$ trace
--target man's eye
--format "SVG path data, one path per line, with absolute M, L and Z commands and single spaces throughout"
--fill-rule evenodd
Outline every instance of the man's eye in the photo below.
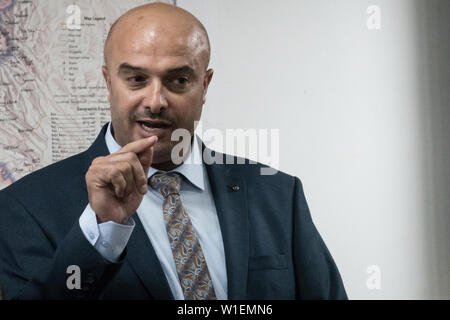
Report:
M 127 78 L 127 81 L 132 85 L 141 85 L 146 82 L 146 78 L 143 76 L 135 76 Z
M 187 84 L 189 81 L 189 79 L 185 77 L 178 77 L 180 78 L 176 78 L 173 80 L 174 84 L 181 86 L 187 85 Z

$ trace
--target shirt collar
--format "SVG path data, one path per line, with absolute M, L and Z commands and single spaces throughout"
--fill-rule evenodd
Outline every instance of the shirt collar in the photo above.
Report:
M 186 160 L 183 164 L 168 172 L 177 172 L 181 174 L 196 187 L 202 190 L 205 190 L 205 182 L 204 165 L 202 160 L 202 156 L 200 144 L 201 142 L 195 133 L 194 135 L 193 144 L 191 151 Z M 105 137 L 106 144 L 110 154 L 114 153 L 120 150 L 121 146 L 117 143 L 112 134 L 111 129 L 111 122 L 109 122 Z M 155 173 L 162 170 L 158 170 L 150 166 L 148 174 L 148 179 Z

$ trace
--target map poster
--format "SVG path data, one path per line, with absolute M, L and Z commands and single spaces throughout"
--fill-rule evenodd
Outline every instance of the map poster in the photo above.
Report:
M 109 106 L 106 87 L 101 72 L 103 61 L 103 46 L 111 24 L 124 12 L 134 7 L 155 1 L 129 0 L 57 0 L 0 0 L 0 190 L 29 173 L 45 166 L 83 151 L 88 148 L 95 138 L 103 124 L 110 120 Z M 174 1 L 158 1 L 174 4 Z

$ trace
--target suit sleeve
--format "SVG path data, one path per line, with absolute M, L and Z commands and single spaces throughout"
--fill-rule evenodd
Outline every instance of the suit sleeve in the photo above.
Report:
M 120 269 L 126 250 L 122 255 L 118 263 L 112 263 L 104 259 L 88 241 L 80 229 L 78 220 L 76 220 L 64 239 L 57 244 L 42 224 L 32 214 L 25 206 L 12 195 L 3 190 L 0 194 L 0 285 L 5 299 L 99 299 L 106 286 L 114 277 Z M 73 274 L 68 271 L 68 266 L 78 266 L 80 271 L 80 289 L 68 289 L 67 280 Z
M 294 263 L 296 283 L 296 295 L 297 299 L 347 299 L 347 297 L 342 280 L 336 265 L 330 253 L 313 223 L 309 209 L 306 201 L 301 182 L 298 178 L 295 178 L 294 189 L 294 232 L 293 239 Z

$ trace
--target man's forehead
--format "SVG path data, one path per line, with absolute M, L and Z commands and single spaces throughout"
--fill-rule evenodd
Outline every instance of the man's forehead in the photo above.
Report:
M 166 56 L 201 55 L 202 64 L 206 63 L 206 68 L 209 62 L 210 50 L 209 40 L 207 33 L 200 21 L 184 9 L 160 3 L 153 3 L 134 8 L 123 15 L 113 24 L 107 38 L 105 46 L 105 61 L 109 66 L 109 60 L 121 50 L 120 54 L 141 54 Z
M 126 60 L 130 57 L 146 56 L 155 59 L 158 57 L 162 58 L 166 57 L 181 58 L 192 60 L 196 60 L 201 59 L 202 51 L 205 51 L 205 47 L 198 34 L 195 30 L 190 31 L 185 29 L 180 31 L 178 28 L 168 28 L 167 26 L 147 25 L 139 28 L 118 30 L 118 32 L 112 37 L 108 54 L 112 60 Z
M 195 51 L 184 46 L 175 46 L 172 44 L 168 46 L 160 42 L 156 42 L 150 45 L 121 46 L 113 47 L 110 56 L 110 66 L 115 69 L 122 67 L 122 69 L 130 71 L 134 68 L 137 72 L 137 68 L 150 72 L 166 72 L 171 69 L 187 66 L 194 70 L 198 69 L 201 64 L 201 55 L 195 53 Z

